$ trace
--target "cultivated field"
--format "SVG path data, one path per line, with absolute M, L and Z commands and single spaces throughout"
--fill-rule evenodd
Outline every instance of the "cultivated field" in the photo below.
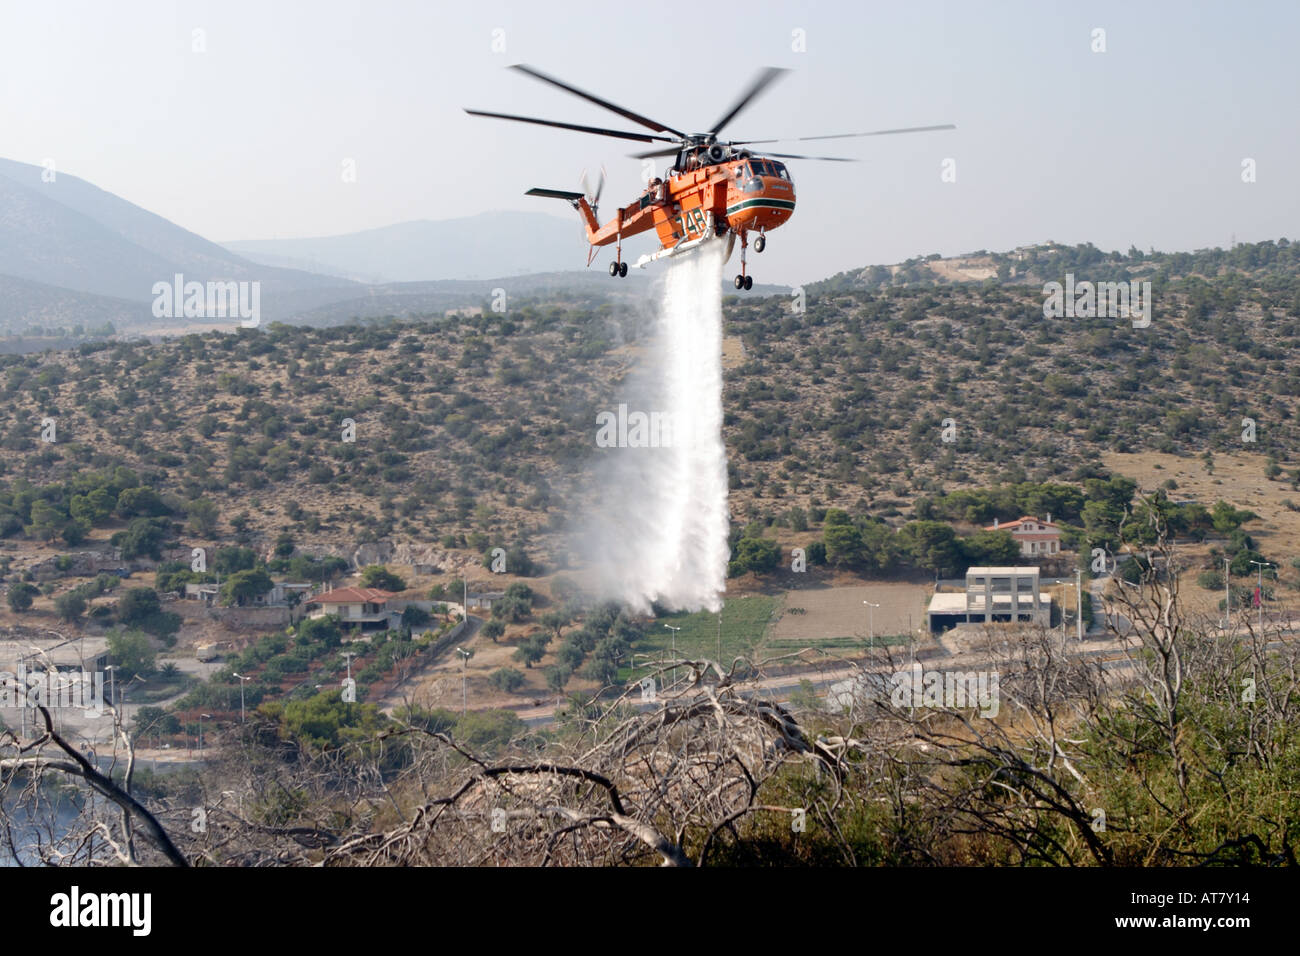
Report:
M 841 649 L 862 646 L 868 636 L 869 621 L 875 637 L 906 635 L 924 627 L 925 609 L 932 589 L 922 583 L 887 582 L 816 589 L 789 590 L 784 593 L 775 619 L 769 630 L 766 646 L 769 651 L 793 649 L 804 646 L 833 646 Z M 870 601 L 881 606 L 870 610 L 863 601 Z

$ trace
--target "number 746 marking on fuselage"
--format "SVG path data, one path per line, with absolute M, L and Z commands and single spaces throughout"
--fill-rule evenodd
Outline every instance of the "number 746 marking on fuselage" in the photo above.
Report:
M 705 229 L 706 223 L 705 216 L 702 208 L 697 208 L 685 211 L 677 218 L 682 227 L 683 234 L 689 234 L 693 232 L 701 232 Z

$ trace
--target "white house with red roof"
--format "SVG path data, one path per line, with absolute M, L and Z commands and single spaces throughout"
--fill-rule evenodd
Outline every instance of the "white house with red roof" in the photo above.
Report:
M 1061 550 L 1060 543 L 1061 533 L 1059 527 L 1053 523 L 1049 514 L 1045 520 L 1032 516 L 1024 516 L 1014 521 L 1000 524 L 996 518 L 993 524 L 985 529 L 993 531 L 999 530 L 1009 532 L 1020 547 L 1021 555 L 1025 557 L 1049 556 L 1059 554 Z
M 331 614 L 338 615 L 340 623 L 365 625 L 383 624 L 388 625 L 391 610 L 388 605 L 395 593 L 373 588 L 349 587 L 327 591 L 312 598 L 307 604 L 312 608 L 308 616 L 316 618 Z

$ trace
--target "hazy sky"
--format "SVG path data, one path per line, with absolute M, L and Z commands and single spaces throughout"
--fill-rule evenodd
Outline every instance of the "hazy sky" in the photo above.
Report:
M 521 194 L 533 185 L 575 189 L 582 168 L 608 167 L 605 212 L 636 195 L 641 165 L 625 157 L 641 144 L 466 116 L 464 106 L 632 129 L 618 117 L 504 68 L 524 61 L 677 128 L 707 129 L 761 65 L 795 70 L 726 130 L 736 138 L 821 134 L 953 122 L 958 131 L 773 147 L 861 157 L 860 164 L 792 162 L 799 208 L 752 266 L 760 281 L 799 283 L 861 265 L 1054 239 L 1117 248 L 1187 249 L 1300 234 L 1300 130 L 1295 99 L 1300 89 L 1300 3 L 781 3 L 687 4 L 338 2 L 0 2 L 0 156 L 36 164 L 46 160 L 209 238 L 221 240 L 331 235 L 418 218 L 452 218 L 494 209 L 571 211 Z M 1245 158 L 1256 161 L 1256 183 L 1241 182 Z M 941 182 L 942 163 L 955 159 L 956 182 Z M 1105 29 L 1105 53 L 1091 52 L 1095 28 Z M 343 182 L 343 160 L 355 160 L 356 182 Z M 586 261 L 575 224 L 574 268 Z M 195 29 L 204 31 L 205 53 L 193 50 Z M 793 50 L 795 30 L 804 32 L 806 52 Z M 506 51 L 492 51 L 498 28 Z

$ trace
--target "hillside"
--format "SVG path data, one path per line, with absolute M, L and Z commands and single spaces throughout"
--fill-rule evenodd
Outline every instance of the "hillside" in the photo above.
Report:
M 728 422 L 737 480 L 762 486 L 787 473 L 780 490 L 844 497 L 855 484 L 867 503 L 886 495 L 901 498 L 946 486 L 1003 479 L 1064 477 L 1096 465 L 1103 453 L 1149 450 L 1194 455 L 1235 449 L 1288 461 L 1299 437 L 1292 408 L 1300 377 L 1286 353 L 1300 345 L 1300 249 L 1265 243 L 1258 254 L 1277 260 L 1271 270 L 1228 271 L 1207 278 L 1178 272 L 1179 256 L 1153 273 L 1154 315 L 1149 328 L 1135 328 L 1124 319 L 1046 319 L 1041 285 L 922 283 L 875 291 L 850 287 L 811 296 L 806 316 L 793 316 L 782 301 L 735 302 L 729 313 L 729 330 L 743 339 L 751 361 L 729 379 Z M 1254 442 L 1243 442 L 1243 417 L 1255 420 Z M 1106 271 L 1081 269 L 1078 277 L 1103 282 Z M 956 427 L 943 441 L 944 419 Z
M 878 291 L 895 287 L 954 283 L 991 282 L 1007 285 L 1039 285 L 1052 281 L 1061 281 L 1066 272 L 1094 282 L 1142 279 L 1166 281 L 1194 276 L 1206 278 L 1236 274 L 1266 283 L 1295 276 L 1299 252 L 1286 238 L 1273 242 L 1239 244 L 1227 250 L 1218 248 L 1176 253 L 1137 250 L 1104 252 L 1090 243 L 1072 246 L 1049 242 L 1027 245 L 1005 253 L 993 253 L 983 250 L 963 256 L 943 257 L 938 254 L 918 256 L 895 265 L 875 265 L 840 273 L 807 286 L 818 293 L 835 291 L 862 290 Z
M 307 548 L 344 553 L 359 542 L 385 540 L 480 551 L 489 542 L 526 541 L 534 554 L 558 567 L 568 562 L 564 529 L 592 457 L 595 412 L 613 406 L 646 332 L 644 317 L 624 304 L 519 300 L 507 312 L 324 329 L 289 328 L 193 335 L 157 343 L 103 343 L 68 352 L 3 357 L 2 480 L 49 484 L 87 470 L 127 465 L 153 487 L 183 503 L 205 497 L 217 503 L 224 535 L 237 517 L 246 537 L 268 541 L 285 529 Z M 786 524 L 792 508 L 834 508 L 889 517 L 908 513 L 916 500 L 956 488 L 1017 481 L 1076 480 L 1103 473 L 1107 453 L 1238 454 L 1255 456 L 1272 477 L 1296 485 L 1294 398 L 1300 393 L 1300 374 L 1285 356 L 1300 343 L 1300 316 L 1291 275 L 1261 279 L 1233 273 L 1159 282 L 1153 325 L 1143 330 L 1117 320 L 1045 320 L 1040 289 L 1013 286 L 955 285 L 810 295 L 806 315 L 793 315 L 788 297 L 726 300 L 729 367 L 724 400 L 733 521 Z M 43 417 L 57 418 L 58 443 L 40 443 Z M 344 418 L 358 423 L 355 443 L 340 440 Z M 6 534 L 22 536 L 26 515 L 7 520 Z M 1242 442 L 1244 416 L 1255 420 L 1255 442 Z

